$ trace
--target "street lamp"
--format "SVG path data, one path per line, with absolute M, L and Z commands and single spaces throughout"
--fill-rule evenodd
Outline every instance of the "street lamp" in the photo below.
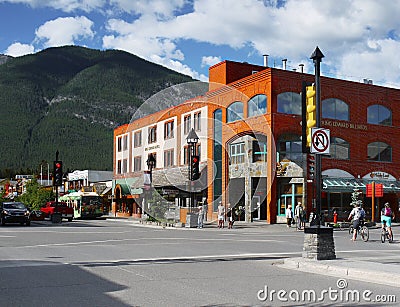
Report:
M 144 213 L 145 215 L 145 209 L 148 204 L 147 205 L 147 200 L 149 196 L 152 192 L 151 185 L 152 187 L 152 172 L 156 165 L 156 159 L 153 154 L 154 153 L 149 153 L 147 161 L 146 159 L 146 163 L 148 167 L 148 171 L 145 171 L 144 176 L 144 202 L 142 205 L 142 220 L 143 218 Z
M 152 171 L 154 167 L 155 169 L 156 161 L 156 160 L 153 154 L 154 153 L 150 153 L 148 156 L 148 158 L 146 162 L 147 164 L 150 176 L 150 186 L 152 183 Z
M 192 128 L 189 133 L 186 139 L 189 146 L 189 164 L 188 162 L 189 172 L 188 172 L 190 187 L 190 203 L 191 201 L 190 207 L 194 207 L 194 199 L 192 190 L 193 180 L 195 180 L 193 177 L 193 170 L 191 166 L 192 162 L 192 157 L 196 156 L 197 152 L 197 145 L 199 138 L 194 129 Z

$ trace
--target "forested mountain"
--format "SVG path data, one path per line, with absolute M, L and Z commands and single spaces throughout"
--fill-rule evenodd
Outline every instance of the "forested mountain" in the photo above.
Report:
M 15 58 L 2 56 L 0 63 L 0 178 L 9 176 L 16 172 L 28 173 L 35 171 L 43 160 L 51 164 L 55 157 L 55 152 L 59 150 L 65 169 L 85 169 L 112 170 L 113 130 L 116 126 L 129 122 L 136 109 L 147 99 L 159 91 L 172 85 L 192 81 L 192 78 L 147 61 L 126 52 L 113 50 L 102 51 L 73 46 L 67 46 L 47 49 L 38 53 Z

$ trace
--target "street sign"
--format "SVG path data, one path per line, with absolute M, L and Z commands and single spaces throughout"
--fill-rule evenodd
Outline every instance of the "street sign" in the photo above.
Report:
M 330 131 L 329 129 L 319 128 L 312 128 L 312 135 L 310 152 L 312 153 L 319 154 L 329 154 L 330 152 Z
M 374 184 L 370 183 L 372 184 L 366 184 L 366 197 L 372 197 L 373 194 L 376 197 L 383 197 L 383 184 L 376 183 Z

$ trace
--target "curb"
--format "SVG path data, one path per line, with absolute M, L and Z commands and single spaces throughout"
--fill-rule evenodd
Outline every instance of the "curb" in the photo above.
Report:
M 305 258 L 285 258 L 282 264 L 278 264 L 279 267 L 299 271 L 332 276 L 351 279 L 385 285 L 400 288 L 400 266 L 380 263 L 373 263 L 373 269 L 371 269 L 371 262 L 357 261 L 341 258 L 333 260 L 313 260 Z

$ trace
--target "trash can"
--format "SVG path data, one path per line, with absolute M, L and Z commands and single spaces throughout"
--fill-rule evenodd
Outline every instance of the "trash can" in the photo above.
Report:
M 185 227 L 188 228 L 194 228 L 198 226 L 198 214 L 196 213 L 188 213 L 186 217 L 186 222 Z

